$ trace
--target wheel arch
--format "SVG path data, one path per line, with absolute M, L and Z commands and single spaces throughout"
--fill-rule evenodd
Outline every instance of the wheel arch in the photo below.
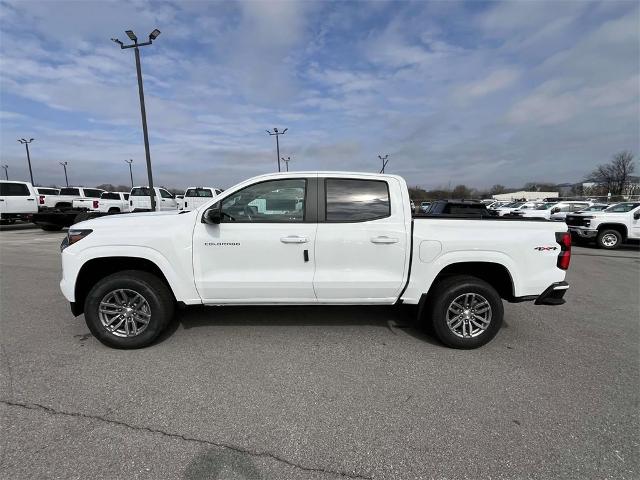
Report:
M 512 276 L 509 270 L 505 265 L 495 262 L 471 261 L 463 261 L 449 264 L 442 268 L 435 277 L 426 293 L 422 294 L 419 303 L 419 311 L 422 311 L 427 304 L 431 302 L 434 293 L 440 283 L 444 280 L 453 276 L 465 275 L 479 278 L 495 288 L 501 298 L 512 302 L 515 298 L 515 287 Z
M 598 226 L 598 233 L 604 230 L 615 230 L 619 232 L 622 236 L 622 241 L 626 240 L 628 233 L 627 226 L 623 224 L 619 223 L 603 223 Z
M 84 305 L 86 297 L 95 284 L 100 280 L 111 274 L 126 270 L 138 270 L 148 272 L 159 278 L 169 289 L 175 300 L 176 296 L 174 291 L 170 283 L 164 273 L 158 265 L 151 260 L 145 258 L 120 256 L 105 256 L 91 259 L 84 263 L 80 269 L 76 279 L 74 290 L 74 298 L 73 313 L 77 316 L 84 312 Z

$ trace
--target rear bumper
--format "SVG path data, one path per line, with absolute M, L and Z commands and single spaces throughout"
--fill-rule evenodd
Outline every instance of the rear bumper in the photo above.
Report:
M 538 296 L 534 303 L 537 305 L 561 305 L 565 303 L 564 295 L 569 288 L 569 284 L 565 281 L 554 283 L 547 288 L 540 296 Z

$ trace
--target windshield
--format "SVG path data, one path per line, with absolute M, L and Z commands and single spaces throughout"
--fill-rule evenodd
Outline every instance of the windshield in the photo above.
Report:
M 604 210 L 606 212 L 610 212 L 625 213 L 630 211 L 639 206 L 640 206 L 640 202 L 633 203 L 631 202 L 626 202 L 624 203 L 620 203 L 612 206 Z

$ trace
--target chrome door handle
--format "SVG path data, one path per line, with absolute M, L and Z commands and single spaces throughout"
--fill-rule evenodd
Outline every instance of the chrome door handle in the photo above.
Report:
M 384 236 L 377 236 L 379 237 L 375 237 L 371 238 L 371 242 L 375 244 L 389 244 L 398 243 L 400 239 Z
M 281 239 L 280 239 L 282 243 L 292 243 L 297 244 L 306 243 L 308 242 L 308 238 L 300 236 L 287 236 L 285 237 L 281 237 Z
M 36 200 L 32 198 L 28 198 L 27 201 L 34 201 Z

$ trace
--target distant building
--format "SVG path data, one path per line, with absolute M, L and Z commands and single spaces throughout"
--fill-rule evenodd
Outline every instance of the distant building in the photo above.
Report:
M 515 192 L 493 195 L 492 198 L 499 201 L 517 201 L 521 200 L 528 201 L 542 200 L 546 198 L 555 198 L 559 197 L 558 192 L 548 192 L 526 191 L 519 191 Z

